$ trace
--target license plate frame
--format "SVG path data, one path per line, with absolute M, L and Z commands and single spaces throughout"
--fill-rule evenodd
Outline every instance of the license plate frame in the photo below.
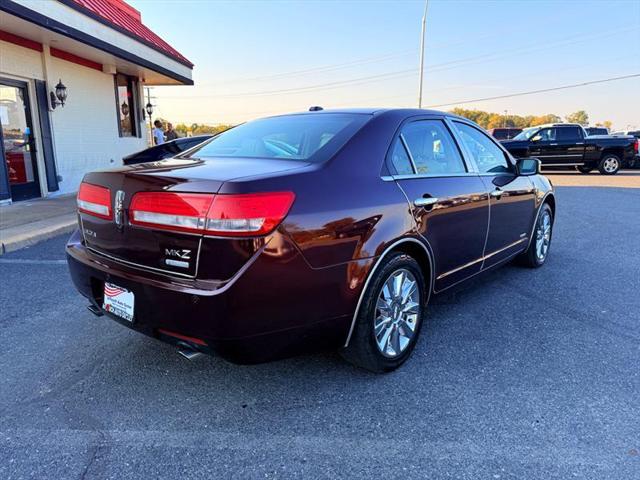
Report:
M 125 288 L 109 282 L 105 282 L 103 290 L 104 295 L 102 308 L 107 312 L 133 324 L 135 303 L 135 296 L 133 292 Z

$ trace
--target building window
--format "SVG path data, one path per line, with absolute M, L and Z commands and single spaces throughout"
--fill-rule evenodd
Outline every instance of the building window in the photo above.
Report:
M 116 99 L 117 105 L 116 104 L 119 127 L 119 132 L 121 137 L 140 137 L 140 132 L 139 125 L 137 121 L 137 115 L 140 110 L 138 107 L 137 88 L 137 81 L 132 77 L 121 74 L 115 74 Z

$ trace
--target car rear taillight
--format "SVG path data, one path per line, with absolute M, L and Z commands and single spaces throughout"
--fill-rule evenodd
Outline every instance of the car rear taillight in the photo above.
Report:
M 246 236 L 267 234 L 274 230 L 282 221 L 288 213 L 290 208 L 293 203 L 295 196 L 292 192 L 278 192 L 274 193 L 241 194 L 233 195 L 216 195 L 207 216 L 206 232 L 222 235 L 242 235 Z
M 215 196 L 208 194 L 172 193 L 168 192 L 142 192 L 134 195 L 129 211 L 131 224 L 180 231 L 201 233 L 206 223 L 205 218 Z
M 251 236 L 264 235 L 273 231 L 286 216 L 296 196 L 291 192 L 217 195 L 207 194 L 160 192 L 141 192 L 134 195 L 129 211 L 131 224 L 169 230 L 225 236 Z
M 638 154 L 639 152 L 639 146 L 640 140 L 636 139 L 634 144 L 634 148 L 635 154 Z
M 82 182 L 80 186 L 77 197 L 77 205 L 79 211 L 87 214 L 108 220 L 112 220 L 111 201 L 111 197 L 109 188 Z

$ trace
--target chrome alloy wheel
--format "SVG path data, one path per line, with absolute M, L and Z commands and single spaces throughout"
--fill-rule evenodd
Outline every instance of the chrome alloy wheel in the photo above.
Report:
M 552 223 L 551 214 L 545 210 L 543 212 L 536 229 L 536 255 L 538 260 L 542 261 L 546 258 L 550 243 L 551 237 Z
M 617 158 L 613 157 L 607 157 L 604 161 L 602 167 L 607 173 L 613 173 L 618 170 L 619 166 L 619 163 Z
M 391 274 L 385 282 L 378 297 L 375 313 L 374 326 L 374 331 L 376 343 L 381 353 L 388 358 L 396 358 L 406 350 L 417 330 L 419 319 L 421 296 L 418 283 L 414 275 L 408 269 L 398 269 Z

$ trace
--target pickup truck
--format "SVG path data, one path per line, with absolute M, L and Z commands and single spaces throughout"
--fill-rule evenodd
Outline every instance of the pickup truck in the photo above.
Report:
M 630 136 L 618 137 L 603 135 L 589 136 L 581 125 L 560 123 L 543 125 L 528 128 L 512 139 L 501 141 L 502 145 L 513 155 L 517 157 L 534 157 L 539 158 L 543 167 L 574 167 L 582 173 L 588 173 L 597 168 L 601 174 L 610 175 L 616 174 L 620 168 L 632 165 L 638 153 L 638 139 Z

